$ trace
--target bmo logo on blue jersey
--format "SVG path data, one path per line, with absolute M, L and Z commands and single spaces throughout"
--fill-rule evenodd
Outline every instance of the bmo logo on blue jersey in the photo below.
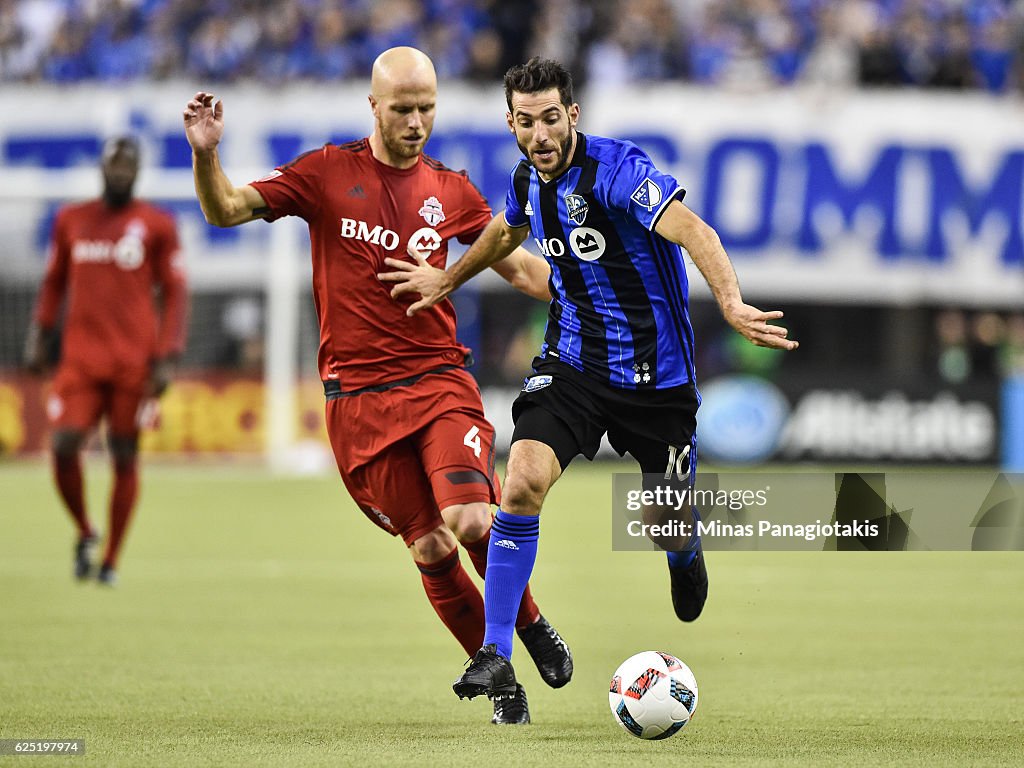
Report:
M 596 261 L 605 253 L 606 243 L 604 236 L 598 230 L 587 227 L 578 227 L 569 234 L 569 244 L 574 254 L 583 261 Z
M 606 241 L 602 233 L 595 229 L 587 227 L 578 227 L 569 233 L 569 246 L 573 254 L 581 260 L 590 262 L 599 259 L 606 251 Z M 565 255 L 566 246 L 559 238 L 549 238 L 535 239 L 545 258 L 558 258 Z
M 347 218 L 341 218 L 340 237 L 348 239 L 356 239 L 378 245 L 389 251 L 394 251 L 397 247 L 400 239 L 397 233 L 378 224 L 371 229 L 366 222 Z

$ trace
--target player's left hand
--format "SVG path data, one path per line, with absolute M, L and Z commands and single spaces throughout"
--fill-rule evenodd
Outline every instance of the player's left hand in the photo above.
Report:
M 377 274 L 378 279 L 386 283 L 396 283 L 391 292 L 392 299 L 396 299 L 407 294 L 418 294 L 421 298 L 406 309 L 406 315 L 411 316 L 438 303 L 453 290 L 446 272 L 429 264 L 426 258 L 410 244 L 407 250 L 416 264 L 391 258 L 385 258 L 385 264 L 398 271 Z
M 798 348 L 799 342 L 787 338 L 789 329 L 769 322 L 780 319 L 785 315 L 781 310 L 765 311 L 744 303 L 738 303 L 723 310 L 724 317 L 732 327 L 749 341 L 757 346 L 767 347 L 791 351 Z
M 158 398 L 163 395 L 169 385 L 173 375 L 174 363 L 173 358 L 160 358 L 154 361 L 151 366 L 150 375 L 147 383 L 146 392 L 147 397 L 152 398 Z

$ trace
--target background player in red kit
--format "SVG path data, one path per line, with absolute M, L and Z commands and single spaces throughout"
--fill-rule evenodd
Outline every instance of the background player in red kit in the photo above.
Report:
M 60 358 L 46 410 L 53 428 L 52 447 L 56 485 L 80 535 L 75 550 L 75 575 L 82 580 L 92 573 L 92 551 L 99 539 L 85 508 L 80 450 L 88 434 L 105 417 L 114 473 L 106 547 L 97 577 L 102 584 L 114 585 L 118 557 L 138 493 L 137 448 L 143 403 L 162 394 L 168 385 L 171 360 L 183 350 L 187 287 L 178 263 L 178 239 L 172 216 L 132 196 L 139 163 L 139 147 L 132 138 L 116 138 L 106 143 L 102 156 L 103 193 L 101 199 L 65 207 L 56 215 L 51 253 L 26 346 L 26 365 L 38 373 L 44 369 L 62 305 L 66 302 Z M 154 297 L 154 288 L 160 291 L 159 309 Z
M 459 562 L 457 542 L 464 546 L 479 575 L 484 575 L 491 522 L 490 503 L 497 503 L 500 491 L 494 468 L 494 430 L 485 417 L 476 383 L 465 368 L 470 351 L 456 342 L 454 309 L 448 301 L 410 319 L 378 277 L 388 256 L 404 257 L 410 246 L 432 264 L 444 267 L 450 238 L 472 243 L 490 220 L 490 207 L 464 173 L 452 171 L 421 153 L 433 127 L 437 78 L 428 56 L 412 48 L 396 48 L 382 53 L 373 66 L 370 103 L 376 123 L 371 137 L 340 146 L 327 145 L 307 153 L 252 184 L 235 188 L 221 169 L 216 149 L 223 132 L 223 108 L 209 93 L 197 93 L 184 110 L 185 131 L 192 146 L 196 192 L 208 221 L 221 227 L 295 214 L 308 222 L 312 249 L 314 297 L 320 325 L 319 370 L 325 387 L 327 427 L 341 476 L 352 497 L 372 523 L 403 539 L 421 573 L 423 586 L 436 612 L 469 655 L 479 648 L 485 626 L 480 592 Z M 558 688 L 571 678 L 572 660 L 567 645 L 539 612 L 527 589 L 515 624 L 546 683 Z M 529 294 L 548 301 L 548 264 L 520 250 L 495 267 L 509 282 Z M 494 723 L 529 723 L 526 697 L 520 686 L 513 695 L 495 699 Z

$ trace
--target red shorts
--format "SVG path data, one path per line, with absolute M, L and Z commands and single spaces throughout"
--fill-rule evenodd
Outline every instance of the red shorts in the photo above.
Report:
M 85 432 L 97 426 L 102 417 L 106 416 L 110 434 L 123 437 L 134 436 L 139 430 L 137 422 L 140 406 L 144 398 L 145 388 L 148 377 L 148 368 L 120 371 L 116 377 L 97 377 L 74 365 L 65 364 L 58 367 L 46 405 L 47 415 L 52 428 Z
M 440 510 L 453 505 L 482 502 L 496 505 L 500 500 L 500 486 L 494 470 L 494 429 L 484 416 L 480 395 L 474 379 L 463 368 L 428 374 L 409 385 L 328 400 L 326 404 L 327 429 L 342 479 L 353 499 L 370 520 L 393 535 L 401 535 L 407 545 L 444 524 Z

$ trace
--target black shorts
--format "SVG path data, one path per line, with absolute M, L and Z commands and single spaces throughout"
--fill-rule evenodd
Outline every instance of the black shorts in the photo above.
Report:
M 681 478 L 694 476 L 696 465 L 696 414 L 699 401 L 693 384 L 661 390 L 625 390 L 602 384 L 560 361 L 536 358 L 533 365 L 535 374 L 527 379 L 511 410 L 515 426 L 512 442 L 524 439 L 538 440 L 552 448 L 563 470 L 578 453 L 592 460 L 599 449 L 603 435 L 607 433 L 611 446 L 621 455 L 629 453 L 637 460 L 643 473 Z

